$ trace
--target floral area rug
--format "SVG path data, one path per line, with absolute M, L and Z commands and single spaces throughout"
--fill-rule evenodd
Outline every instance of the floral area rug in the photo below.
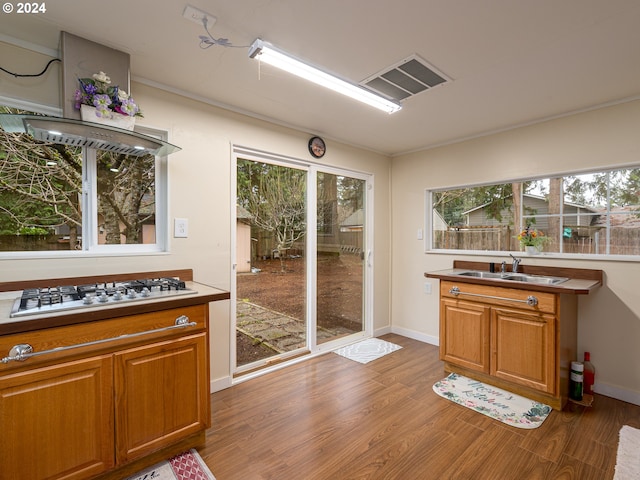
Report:
M 337 354 L 354 361 L 364 364 L 368 363 L 379 358 L 402 348 L 401 346 L 376 338 L 370 338 L 338 349 L 333 352 Z
M 125 480 L 214 480 L 216 479 L 195 449 L 191 449 L 172 458 L 154 465 L 135 475 Z
M 433 389 L 437 394 L 446 399 L 517 428 L 530 429 L 538 428 L 544 421 L 552 410 L 551 406 L 536 402 L 484 383 L 453 373 L 444 379 L 435 383 Z
M 625 480 L 640 479 L 640 430 L 626 425 L 621 428 L 619 435 L 619 442 L 615 470 L 614 480 Z

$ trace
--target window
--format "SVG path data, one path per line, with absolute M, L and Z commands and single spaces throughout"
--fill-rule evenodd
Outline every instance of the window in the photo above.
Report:
M 58 144 L 50 144 L 35 140 L 26 134 L 7 133 L 0 128 L 0 252 L 42 252 L 80 250 L 96 252 L 165 251 L 166 225 L 166 160 L 150 155 L 137 157 L 110 152 Z M 1 113 L 17 113 L 5 107 L 0 107 Z
M 640 167 L 605 171 L 487 185 L 427 191 L 427 200 L 430 207 L 430 250 L 501 251 L 518 251 L 522 249 L 516 237 L 526 227 L 534 228 L 548 239 L 543 248 L 546 253 L 606 256 L 640 256 Z

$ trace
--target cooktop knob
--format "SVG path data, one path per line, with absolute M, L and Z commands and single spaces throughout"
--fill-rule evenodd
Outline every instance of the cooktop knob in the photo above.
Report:
M 89 305 L 93 303 L 93 297 L 89 295 L 86 295 L 83 299 L 83 304 Z
M 103 303 L 104 303 L 108 302 L 108 298 L 109 298 L 105 291 L 98 297 L 98 302 Z
M 133 289 L 129 289 L 127 295 L 128 298 L 132 299 L 136 298 L 136 291 Z
M 144 297 L 148 297 L 152 294 L 151 293 L 149 289 L 150 288 L 145 287 L 142 289 L 141 296 Z

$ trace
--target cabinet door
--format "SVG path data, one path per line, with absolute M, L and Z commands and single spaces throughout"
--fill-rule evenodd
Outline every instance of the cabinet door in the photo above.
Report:
M 456 365 L 489 374 L 489 342 L 490 310 L 489 306 L 459 300 L 445 299 L 441 300 L 440 345 L 440 359 Z
M 128 350 L 115 354 L 116 430 L 116 457 L 118 462 L 127 462 L 169 445 L 207 428 L 210 423 L 207 342 L 206 332 Z
M 111 355 L 68 362 L 7 375 L 0 377 L 0 480 L 27 479 L 82 479 L 94 476 L 114 467 L 114 447 L 112 377 L 113 372 Z
M 539 314 L 516 310 L 495 308 L 492 313 L 492 351 L 491 374 L 497 377 L 555 395 L 555 316 Z

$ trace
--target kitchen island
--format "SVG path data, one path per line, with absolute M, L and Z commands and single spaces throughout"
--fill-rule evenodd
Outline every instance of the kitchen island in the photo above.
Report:
M 193 281 L 191 270 L 180 270 L 8 283 L 0 284 L 0 428 L 0 480 L 18 478 L 42 479 L 47 478 L 83 479 L 92 478 L 122 478 L 144 467 L 201 443 L 210 424 L 209 393 L 209 302 L 229 299 L 229 293 Z M 90 304 L 47 311 L 48 306 L 38 304 L 22 316 L 11 316 L 22 289 L 45 289 L 48 294 L 51 285 L 95 284 L 99 286 Z M 180 278 L 181 291 L 160 291 L 167 282 L 145 282 L 150 292 L 136 291 L 132 286 L 135 278 Z M 104 291 L 122 297 L 122 302 L 104 298 Z M 126 292 L 119 292 L 111 286 L 126 282 Z

